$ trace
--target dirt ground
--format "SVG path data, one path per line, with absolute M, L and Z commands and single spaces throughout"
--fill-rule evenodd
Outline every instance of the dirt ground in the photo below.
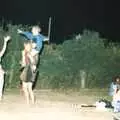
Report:
M 112 120 L 112 112 L 108 111 L 100 111 L 95 109 L 97 108 L 81 108 L 81 104 L 87 103 L 88 104 L 92 104 L 99 98 L 96 96 L 87 95 L 63 94 L 58 92 L 46 91 L 38 90 L 40 91 L 35 91 L 36 99 L 36 104 L 34 105 L 26 105 L 25 102 L 24 97 L 17 92 L 18 93 L 5 92 L 4 99 L 0 104 L 0 119 L 3 120 L 45 120 L 94 120 L 92 119 L 99 120 Z

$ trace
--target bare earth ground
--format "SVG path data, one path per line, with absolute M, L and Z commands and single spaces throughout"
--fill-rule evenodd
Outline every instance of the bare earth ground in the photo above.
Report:
M 94 108 L 81 108 L 80 105 L 84 103 L 93 104 L 99 97 L 93 94 L 94 95 L 90 95 L 88 92 L 89 95 L 82 93 L 84 92 L 76 93 L 77 94 L 73 93 L 69 92 L 70 93 L 53 92 L 49 90 L 36 90 L 35 93 L 37 97 L 37 100 L 35 105 L 26 105 L 25 102 L 24 97 L 18 92 L 13 93 L 9 91 L 5 92 L 4 99 L 0 104 L 0 119 L 3 120 L 94 120 L 92 119 L 99 120 L 112 120 L 112 112 L 108 111 L 99 111 Z

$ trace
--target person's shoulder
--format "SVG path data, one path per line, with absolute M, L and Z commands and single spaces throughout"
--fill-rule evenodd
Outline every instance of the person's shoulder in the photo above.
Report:
M 34 37 L 38 40 L 40 40 L 44 39 L 44 36 L 42 34 L 39 34 Z
M 112 81 L 110 84 L 111 85 L 115 85 Z
M 116 89 L 117 86 L 118 85 L 112 82 L 110 85 L 111 87 L 115 87 Z

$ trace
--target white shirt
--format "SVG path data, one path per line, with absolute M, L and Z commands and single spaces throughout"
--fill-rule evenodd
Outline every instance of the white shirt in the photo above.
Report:
M 5 73 L 3 69 L 0 69 L 0 80 L 3 79 L 4 79 L 4 75 Z

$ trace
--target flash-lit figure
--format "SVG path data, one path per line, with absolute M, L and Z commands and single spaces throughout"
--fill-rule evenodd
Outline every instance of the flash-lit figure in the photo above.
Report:
M 36 47 L 35 49 L 39 54 L 43 46 L 43 42 L 45 41 L 49 41 L 49 38 L 44 36 L 41 34 L 40 35 L 41 29 L 39 26 L 33 26 L 31 32 L 25 32 L 21 30 L 18 29 L 18 33 L 25 36 L 25 38 L 26 36 L 28 40 L 32 40 L 32 42 L 36 43 Z
M 0 102 L 2 100 L 3 96 L 3 91 L 4 81 L 4 77 L 5 71 L 3 69 L 1 63 L 0 65 Z M 8 41 L 12 38 L 9 36 L 6 37 L 4 37 L 4 44 L 2 50 L 0 52 L 0 63 L 1 61 L 1 60 L 6 50 Z
M 28 39 L 29 43 L 25 44 L 24 45 L 25 49 L 22 52 L 22 67 L 25 66 L 24 70 L 23 70 L 21 75 L 21 79 L 24 79 L 22 83 L 23 90 L 25 94 L 27 102 L 28 104 L 29 102 L 29 97 L 27 96 L 30 96 L 32 100 L 32 103 L 34 103 L 34 95 L 32 90 L 33 80 L 35 80 L 36 73 L 35 75 L 34 73 L 36 72 L 37 66 L 39 59 L 39 55 L 41 51 L 43 46 L 43 42 L 45 41 L 49 41 L 49 38 L 44 36 L 41 33 L 40 35 L 41 29 L 39 26 L 33 26 L 31 32 L 25 32 L 21 30 L 18 29 L 18 34 L 24 35 Z M 26 62 L 26 58 L 30 59 L 29 60 L 29 62 Z M 30 77 L 27 77 L 28 75 L 29 74 Z M 27 52 L 27 57 L 26 55 Z M 24 81 L 25 79 L 25 83 Z M 32 78 L 32 81 L 31 79 Z
M 22 87 L 26 100 L 27 104 L 31 103 L 30 102 L 30 97 L 32 101 L 32 104 L 36 103 L 35 102 L 35 98 L 34 93 L 32 88 L 35 80 L 36 75 L 36 71 L 35 71 L 36 69 L 35 58 L 32 52 L 33 46 L 30 42 L 25 42 L 24 45 L 24 50 L 22 52 L 22 58 L 21 65 L 23 69 L 21 74 L 20 77 L 20 78 L 22 82 Z

